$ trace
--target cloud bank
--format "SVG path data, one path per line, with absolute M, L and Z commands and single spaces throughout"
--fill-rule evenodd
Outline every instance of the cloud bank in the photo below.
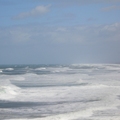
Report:
M 13 19 L 23 19 L 29 17 L 34 17 L 39 16 L 48 12 L 49 12 L 49 9 L 50 5 L 46 6 L 38 6 L 31 10 L 30 11 L 21 13 L 13 17 Z
M 62 26 L 56 26 L 54 27 L 38 25 L 24 26 L 16 26 L 9 28 L 0 28 L 0 47 L 1 59 L 2 63 L 10 63 L 10 59 L 12 64 L 19 61 L 19 62 L 26 63 L 69 63 L 67 62 L 76 63 L 81 62 L 85 63 L 96 62 L 119 62 L 120 58 L 119 56 L 120 52 L 119 45 L 120 47 L 120 23 L 115 23 L 113 24 L 106 25 L 78 26 L 74 26 L 68 27 Z M 9 55 L 9 60 L 8 58 Z
M 49 41 L 61 43 L 65 42 L 65 43 L 69 42 L 76 43 L 92 43 L 102 41 L 119 41 L 120 35 L 120 23 L 115 23 L 113 24 L 107 25 L 103 25 L 85 26 L 81 26 L 63 27 L 55 27 L 35 25 L 36 26 L 17 26 L 12 28 L 8 28 L 0 29 L 0 39 L 2 39 L 8 41 L 10 40 L 14 42 L 18 42 L 41 41 Z

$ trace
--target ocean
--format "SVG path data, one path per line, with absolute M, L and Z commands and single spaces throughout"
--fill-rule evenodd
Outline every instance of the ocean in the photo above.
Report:
M 120 64 L 72 64 L 70 65 L 0 65 L 0 120 L 120 120 Z

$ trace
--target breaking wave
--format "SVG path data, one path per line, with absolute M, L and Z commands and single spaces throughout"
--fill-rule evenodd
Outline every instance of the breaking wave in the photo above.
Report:
M 5 120 L 18 120 L 16 119 L 27 120 L 29 119 L 34 120 L 81 120 L 88 120 L 86 119 L 95 120 L 108 120 L 112 119 L 115 120 L 119 120 L 120 116 L 120 86 L 120 65 L 112 64 L 105 64 L 107 65 L 99 64 L 84 64 L 82 65 L 75 64 L 71 65 L 28 65 L 0 66 L 0 81 L 0 119 Z

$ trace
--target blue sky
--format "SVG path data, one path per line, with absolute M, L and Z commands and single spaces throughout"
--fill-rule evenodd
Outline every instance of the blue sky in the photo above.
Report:
M 60 64 L 83 63 L 120 63 L 120 4 L 120 0 L 0 0 L 0 64 Z

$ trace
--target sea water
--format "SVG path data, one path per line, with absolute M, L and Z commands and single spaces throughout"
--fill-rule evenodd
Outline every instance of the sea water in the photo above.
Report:
M 0 68 L 0 120 L 120 120 L 120 64 L 74 64 L 70 65 L 1 65 Z

